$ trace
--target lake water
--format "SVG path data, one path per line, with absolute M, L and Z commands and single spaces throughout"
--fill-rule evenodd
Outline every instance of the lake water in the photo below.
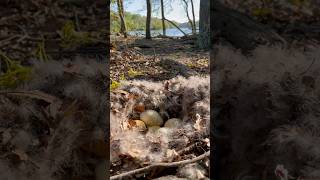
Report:
M 171 29 L 166 29 L 166 34 L 167 36 L 180 37 L 185 35 L 182 32 L 175 28 L 169 28 Z M 129 35 L 138 36 L 145 36 L 145 31 L 129 31 L 128 33 Z M 158 35 L 162 35 L 162 29 L 160 30 L 151 30 L 151 36 L 154 37 Z M 187 34 L 191 34 L 192 32 L 192 30 L 188 28 L 180 28 Z

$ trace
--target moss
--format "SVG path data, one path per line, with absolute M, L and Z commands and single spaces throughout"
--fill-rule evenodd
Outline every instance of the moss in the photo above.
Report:
M 67 21 L 63 26 L 61 31 L 58 32 L 61 38 L 61 47 L 66 48 L 71 48 L 75 47 L 79 45 L 91 43 L 92 41 L 92 39 L 90 37 L 88 32 L 78 32 L 75 30 L 75 26 L 73 22 L 71 21 Z
M 266 8 L 262 7 L 261 8 L 257 8 L 253 9 L 252 14 L 253 16 L 260 17 L 265 17 L 271 14 L 272 12 L 270 8 Z
M 0 52 L 0 59 L 5 62 L 6 66 L 6 71 L 1 75 L 0 76 L 0 87 L 1 89 L 16 88 L 19 84 L 24 82 L 30 79 L 31 75 L 31 68 L 22 66 L 19 62 L 12 60 L 8 57 L 2 52 Z

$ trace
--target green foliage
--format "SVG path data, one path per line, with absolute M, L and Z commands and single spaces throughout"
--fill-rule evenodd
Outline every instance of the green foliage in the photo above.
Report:
M 110 91 L 114 91 L 115 90 L 121 86 L 121 83 L 117 81 L 113 80 L 111 80 Z
M 111 81 L 110 87 L 110 91 L 113 91 L 117 89 L 122 85 L 120 81 L 123 81 L 127 79 L 125 78 L 124 74 L 121 74 L 119 78 L 119 81 L 113 80 L 115 79 L 110 79 Z
M 61 43 L 61 47 L 66 48 L 70 48 L 74 47 L 78 45 L 86 44 L 91 42 L 91 38 L 90 38 L 88 33 L 86 32 L 78 32 L 75 30 L 75 26 L 73 22 L 71 21 L 67 21 L 63 26 L 61 31 L 58 32 L 60 36 L 62 41 Z
M 25 67 L 21 65 L 20 64 L 19 62 L 15 61 L 12 60 L 8 57 L 2 52 L 0 52 L 0 60 L 4 61 L 6 65 L 6 72 L 0 75 L 0 86 L 1 90 L 3 87 L 4 89 L 9 88 L 13 88 L 17 87 L 17 85 L 26 81 L 30 79 L 31 73 L 31 68 Z
M 40 59 L 38 60 L 44 61 L 48 61 L 48 56 L 45 50 L 45 41 L 43 37 L 42 36 L 42 41 L 38 43 L 37 48 L 35 52 L 35 55 Z
M 146 17 L 138 14 L 128 13 L 130 12 L 125 12 L 125 19 L 126 23 L 127 31 L 134 31 L 141 30 L 145 30 L 146 22 Z M 110 28 L 111 32 L 119 32 L 120 30 L 120 19 L 118 16 L 117 12 L 111 11 L 110 14 L 111 23 L 110 24 Z M 153 30 L 157 30 L 162 29 L 162 20 L 158 18 L 152 18 L 151 21 L 151 29 Z M 165 22 L 166 28 L 173 28 L 175 27 L 171 24 L 167 22 Z M 180 23 L 175 23 L 178 24 Z

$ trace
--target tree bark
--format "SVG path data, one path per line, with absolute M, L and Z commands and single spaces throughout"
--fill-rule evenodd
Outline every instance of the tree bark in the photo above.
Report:
M 151 26 L 150 28 L 151 24 L 151 10 L 152 12 L 151 5 L 151 0 L 146 0 L 147 6 L 147 11 L 146 26 L 146 39 L 151 39 Z
M 252 18 L 242 13 L 227 7 L 221 3 L 217 0 L 212 0 L 213 6 L 211 11 L 212 15 L 211 18 L 213 19 L 212 24 L 213 22 L 213 32 L 218 33 L 219 37 L 222 37 L 229 42 L 235 47 L 240 49 L 244 51 L 248 51 L 255 48 L 258 44 L 273 44 L 277 43 L 282 44 L 286 46 L 286 41 L 269 26 L 262 24 L 258 22 Z
M 117 0 L 118 12 L 120 19 L 120 33 L 124 35 L 125 39 L 127 37 L 126 26 L 124 14 L 123 1 L 124 0 Z
M 195 16 L 194 7 L 193 0 L 190 0 L 192 9 L 193 20 L 193 24 L 194 28 L 193 26 L 194 30 L 195 35 L 196 33 L 196 25 Z
M 200 10 L 199 27 L 198 44 L 200 48 L 209 48 L 210 46 L 210 8 L 210 0 L 200 0 Z
M 161 8 L 162 20 L 163 34 L 165 37 L 166 35 L 166 31 L 165 22 L 164 9 L 164 5 L 163 0 L 161 0 Z

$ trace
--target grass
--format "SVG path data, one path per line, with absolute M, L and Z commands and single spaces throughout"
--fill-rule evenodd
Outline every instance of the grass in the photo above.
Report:
M 37 48 L 35 52 L 36 57 L 40 58 L 38 59 L 44 62 L 47 61 L 48 61 L 49 58 L 45 50 L 45 40 L 42 36 L 42 41 L 38 43 Z

